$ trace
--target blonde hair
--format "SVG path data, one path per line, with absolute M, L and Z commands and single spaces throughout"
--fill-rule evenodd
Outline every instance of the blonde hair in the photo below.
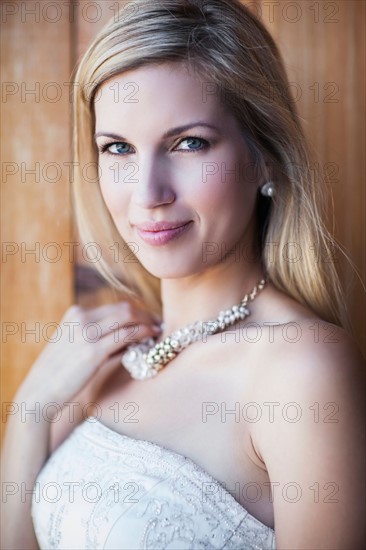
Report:
M 75 76 L 73 109 L 74 123 L 74 159 L 76 170 L 73 188 L 73 204 L 80 236 L 84 243 L 97 242 L 103 252 L 95 266 L 111 286 L 140 300 L 154 313 L 161 313 L 160 281 L 146 270 L 133 254 L 126 258 L 130 250 L 119 234 L 104 202 L 98 182 L 97 150 L 93 137 L 95 126 L 94 102 L 100 86 L 114 75 L 145 65 L 177 62 L 184 63 L 218 91 L 220 99 L 241 124 L 256 171 L 274 181 L 277 194 L 271 199 L 258 194 L 256 209 L 259 244 L 262 264 L 272 283 L 280 290 L 311 309 L 322 319 L 351 330 L 339 277 L 332 261 L 327 261 L 339 247 L 323 223 L 324 182 L 314 169 L 315 164 L 306 140 L 289 91 L 288 81 L 281 56 L 270 34 L 255 16 L 237 0 L 134 0 L 130 10 L 123 9 L 105 25 L 92 42 L 79 63 Z M 291 250 L 297 253 L 291 257 Z

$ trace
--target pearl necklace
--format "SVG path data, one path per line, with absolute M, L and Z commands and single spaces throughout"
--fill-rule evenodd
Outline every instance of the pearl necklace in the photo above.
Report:
M 138 343 L 130 345 L 123 354 L 121 358 L 121 363 L 130 373 L 132 378 L 141 380 L 150 378 L 156 376 L 161 369 L 181 352 L 185 348 L 192 343 L 200 339 L 216 333 L 222 332 L 239 320 L 245 319 L 250 313 L 247 307 L 248 302 L 254 300 L 259 291 L 263 289 L 268 279 L 264 278 L 255 286 L 250 293 L 245 295 L 239 304 L 232 306 L 230 310 L 220 311 L 218 316 L 215 320 L 203 321 L 198 321 L 174 332 L 159 343 L 155 343 L 157 337 L 145 339 Z M 165 324 L 161 323 L 162 329 Z

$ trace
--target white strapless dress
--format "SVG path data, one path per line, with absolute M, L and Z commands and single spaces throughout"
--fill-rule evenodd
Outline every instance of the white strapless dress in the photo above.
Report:
M 82 421 L 51 455 L 39 473 L 34 488 L 31 511 L 35 531 L 41 550 L 62 549 L 76 550 L 97 549 L 131 550 L 135 549 L 168 550 L 232 549 L 241 550 L 275 549 L 275 534 L 273 530 L 249 514 L 220 483 L 192 460 L 178 453 L 151 442 L 119 434 L 103 424 L 94 416 Z

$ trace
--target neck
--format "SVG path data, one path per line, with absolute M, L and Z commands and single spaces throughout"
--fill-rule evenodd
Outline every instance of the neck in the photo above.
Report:
M 260 261 L 255 262 L 236 261 L 235 257 L 230 256 L 227 260 L 208 269 L 201 273 L 178 279 L 162 279 L 161 284 L 161 293 L 162 297 L 164 329 L 159 338 L 160 342 L 172 332 L 196 321 L 202 321 L 216 318 L 220 310 L 225 310 L 240 302 L 246 293 L 250 293 L 255 285 L 265 276 Z M 260 294 L 250 305 L 250 312 L 254 312 L 256 308 L 256 301 L 260 299 Z

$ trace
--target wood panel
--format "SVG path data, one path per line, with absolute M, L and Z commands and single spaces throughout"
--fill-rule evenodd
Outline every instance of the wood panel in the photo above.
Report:
M 1 52 L 2 101 L 1 106 L 1 143 L 2 175 L 1 188 L 2 270 L 1 303 L 2 309 L 1 395 L 2 402 L 9 402 L 35 359 L 51 337 L 54 329 L 49 323 L 58 323 L 64 311 L 73 300 L 73 264 L 69 259 L 69 248 L 62 243 L 71 242 L 70 195 L 67 163 L 71 161 L 70 148 L 70 113 L 69 88 L 62 83 L 70 82 L 71 64 L 72 28 L 68 12 L 59 4 L 59 10 L 51 7 L 44 12 L 42 2 L 3 2 L 2 7 Z
M 329 207 L 327 225 L 339 243 L 350 257 L 351 263 L 339 254 L 337 261 L 345 291 L 345 298 L 354 328 L 354 334 L 361 348 L 366 356 L 366 312 L 365 291 L 366 269 L 365 214 L 365 90 L 365 1 L 356 0 L 318 1 L 314 2 L 302 1 L 298 2 L 259 0 L 259 14 L 278 44 L 285 61 L 293 91 L 297 94 L 297 105 L 304 122 L 305 129 L 313 147 L 318 154 L 318 161 L 324 175 L 328 177 L 327 202 Z M 334 219 L 330 216 L 334 205 Z

